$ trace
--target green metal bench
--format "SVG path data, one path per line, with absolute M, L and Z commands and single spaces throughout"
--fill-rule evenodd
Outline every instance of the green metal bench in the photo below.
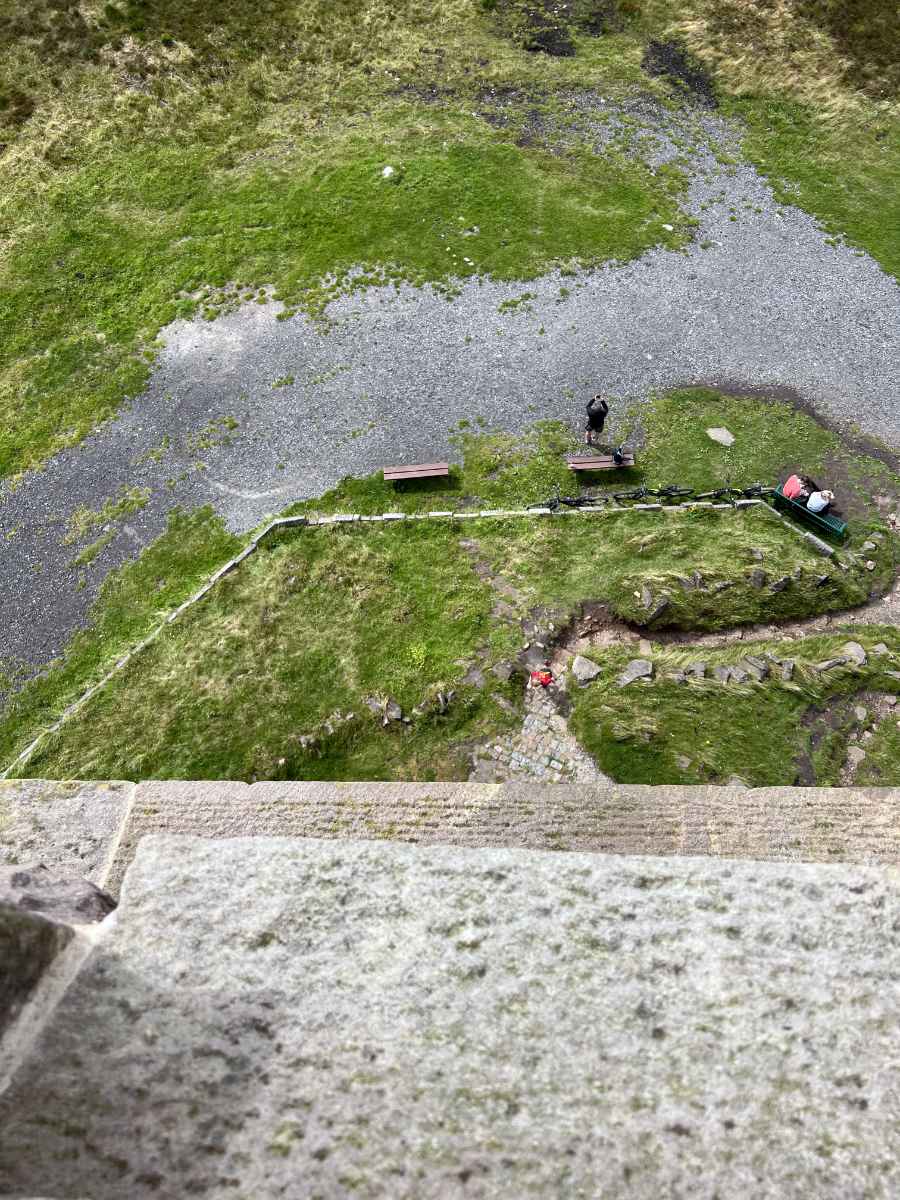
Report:
M 784 495 L 780 485 L 773 492 L 774 506 L 821 532 L 829 534 L 841 540 L 845 539 L 847 535 L 847 524 L 835 516 L 825 513 L 816 513 L 811 511 L 804 505 L 792 500 Z

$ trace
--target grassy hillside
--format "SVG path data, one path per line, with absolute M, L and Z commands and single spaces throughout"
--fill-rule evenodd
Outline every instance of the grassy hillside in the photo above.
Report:
M 723 108 L 747 122 L 747 152 L 770 174 L 785 202 L 802 204 L 896 272 L 900 153 L 888 24 L 871 4 L 843 23 L 837 6 L 805 0 L 779 6 L 783 28 L 770 29 L 771 9 L 759 0 L 572 3 L 465 0 L 266 0 L 259 4 L 91 0 L 0 1 L 0 475 L 15 472 L 78 438 L 144 385 L 158 330 L 178 313 L 207 312 L 274 290 L 290 303 L 317 311 L 354 265 L 363 268 L 358 281 L 400 277 L 452 287 L 453 278 L 476 272 L 525 280 L 555 264 L 630 258 L 659 240 L 677 246 L 689 232 L 678 213 L 679 175 L 651 169 L 614 148 L 598 159 L 576 140 L 548 146 L 541 119 L 557 113 L 559 95 L 572 88 L 595 88 L 611 101 L 641 91 L 681 105 L 692 98 L 674 77 L 641 71 L 649 41 L 676 36 L 710 74 Z

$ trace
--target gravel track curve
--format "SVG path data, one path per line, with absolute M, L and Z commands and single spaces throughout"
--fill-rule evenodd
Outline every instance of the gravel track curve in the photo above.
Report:
M 830 239 L 811 216 L 777 202 L 765 180 L 749 164 L 725 165 L 707 146 L 712 138 L 735 155 L 736 131 L 711 114 L 693 117 L 691 179 L 685 206 L 698 222 L 695 239 L 684 252 L 656 248 L 631 263 L 517 284 L 468 279 L 451 302 L 429 289 L 378 287 L 333 303 L 327 332 L 301 316 L 279 322 L 279 303 L 251 304 L 211 322 L 176 322 L 162 332 L 163 348 L 147 390 L 77 447 L 64 452 L 14 486 L 0 485 L 0 657 L 33 672 L 58 654 L 84 621 L 103 578 L 162 532 L 170 509 L 211 504 L 234 531 L 245 531 L 297 499 L 318 495 L 345 476 L 367 474 L 385 463 L 454 457 L 448 438 L 462 419 L 517 433 L 548 416 L 582 425 L 584 401 L 599 388 L 612 398 L 640 400 L 671 386 L 716 383 L 747 390 L 791 390 L 830 422 L 848 421 L 900 449 L 900 287 L 867 256 Z M 95 510 L 125 487 L 149 487 L 149 503 L 122 523 L 109 545 L 81 573 L 71 565 L 78 547 L 63 543 L 67 522 L 79 505 Z M 658 164 L 684 154 L 685 127 L 666 109 L 640 106 L 646 156 Z M 577 107 L 600 145 L 614 133 L 616 117 L 597 100 L 579 98 Z M 202 432 L 223 417 L 238 421 L 232 434 Z M 527 291 L 535 298 L 511 311 L 499 312 L 500 304 Z

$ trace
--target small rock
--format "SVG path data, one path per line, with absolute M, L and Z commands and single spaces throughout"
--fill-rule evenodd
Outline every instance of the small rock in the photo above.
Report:
M 833 669 L 837 667 L 846 665 L 847 659 L 842 658 L 835 658 L 822 661 L 813 665 L 813 669 L 819 672 L 824 672 Z
M 760 682 L 766 679 L 769 674 L 769 669 L 768 664 L 761 659 L 755 656 L 748 656 L 738 665 Z
M 572 674 L 580 685 L 584 686 L 598 676 L 601 672 L 601 667 L 591 660 L 581 655 L 576 655 L 571 665 Z
M 715 583 L 711 589 L 713 593 L 719 593 L 729 589 L 734 586 L 734 581 L 727 580 L 725 581 L 719 581 Z
M 828 584 L 831 580 L 831 576 L 826 574 L 824 575 L 816 576 L 815 587 L 820 588 Z
M 747 671 L 740 665 L 737 665 L 731 668 L 731 681 L 740 684 L 747 682 L 750 677 Z
M 884 540 L 885 535 L 881 532 L 871 532 L 868 537 L 873 541 L 879 542 Z
M 400 705 L 394 700 L 389 698 L 384 705 L 382 723 L 385 727 L 392 721 L 402 721 L 403 714 Z
M 676 764 L 680 770 L 685 771 L 691 767 L 692 763 L 691 759 L 684 755 L 678 755 L 676 759 Z
M 653 674 L 653 664 L 649 660 L 643 659 L 635 659 L 628 663 L 624 670 L 619 676 L 617 682 L 620 687 L 624 687 L 639 679 L 650 679 Z
M 647 617 L 644 623 L 648 624 L 656 620 L 668 607 L 671 599 L 667 596 L 660 596 L 654 607 Z
M 686 675 L 684 671 L 678 668 L 677 670 L 670 672 L 667 677 L 670 681 L 680 685 L 686 683 Z
M 881 641 L 873 646 L 871 651 L 873 655 L 882 656 L 888 654 L 889 650 L 886 644 Z
M 38 914 L 50 921 L 61 924 L 87 924 L 101 921 L 116 908 L 116 900 L 86 879 L 53 873 L 43 863 L 33 867 L 0 867 L 0 901 L 3 905 Z
M 863 740 L 871 740 L 873 736 L 873 732 L 870 730 L 865 730 L 862 734 Z
M 749 579 L 752 587 L 760 589 L 766 585 L 768 577 L 766 572 L 758 568 L 750 573 Z
M 784 576 L 772 583 L 770 588 L 771 592 L 776 593 L 780 592 L 786 589 L 790 582 L 790 578 L 788 576 Z
M 382 701 L 378 698 L 374 696 L 369 696 L 364 698 L 364 703 L 371 712 L 375 714 L 381 714 L 382 710 Z
M 731 679 L 731 667 L 719 665 L 713 668 L 713 674 L 714 678 L 721 682 L 726 683 Z
M 649 609 L 653 603 L 653 596 L 648 586 L 644 585 L 641 590 L 641 600 L 644 608 Z
M 868 718 L 868 710 L 863 706 L 855 706 L 854 711 L 854 716 L 857 722 L 864 723 Z
M 840 649 L 846 660 L 852 662 L 861 667 L 866 665 L 867 661 L 867 656 L 865 650 L 858 642 L 851 641 L 844 644 Z
M 662 226 L 663 229 L 669 232 L 673 232 L 674 228 L 671 224 L 663 223 Z
M 876 543 L 870 540 L 866 540 L 862 545 L 862 549 L 869 551 L 874 551 L 878 549 Z
M 847 764 L 852 769 L 856 769 L 865 758 L 867 753 L 860 746 L 852 746 L 848 749 L 847 756 Z
M 864 564 L 865 569 L 869 571 L 874 571 L 876 567 L 876 563 L 872 560 L 866 560 Z
M 897 695 L 887 695 L 885 698 L 885 702 L 890 708 L 896 705 L 898 701 Z
M 763 561 L 764 557 L 764 553 L 761 549 L 757 548 L 751 548 L 750 553 L 751 557 L 756 561 Z
M 781 680 L 787 682 L 791 680 L 793 675 L 795 665 L 794 660 L 786 659 L 781 662 Z
M 493 675 L 502 682 L 506 682 L 511 678 L 513 671 L 513 665 L 508 661 L 501 661 L 490 668 Z
M 687 668 L 689 673 L 695 677 L 701 679 L 705 679 L 708 665 L 705 661 L 701 661 L 692 664 Z
M 741 777 L 737 775 L 732 775 L 727 782 L 727 786 L 748 790 L 749 790 L 749 784 Z
M 707 436 L 713 441 L 725 446 L 732 446 L 736 438 L 726 428 L 722 427 L 706 428 Z
M 644 657 L 648 657 L 652 652 L 652 643 L 647 639 L 641 638 L 639 641 L 639 653 Z
M 485 685 L 486 681 L 484 673 L 477 667 L 473 666 L 466 674 L 463 678 L 462 682 L 481 690 Z

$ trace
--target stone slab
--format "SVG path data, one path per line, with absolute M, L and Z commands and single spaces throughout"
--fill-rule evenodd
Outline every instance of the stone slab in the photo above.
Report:
M 81 876 L 101 887 L 105 881 L 110 856 L 127 812 L 134 788 L 134 784 L 119 781 L 94 782 L 37 780 L 0 781 L 0 863 L 12 866 L 33 866 L 42 863 L 56 873 Z
M 427 845 L 494 846 L 631 854 L 677 855 L 690 854 L 794 861 L 900 863 L 900 788 L 780 788 L 741 790 L 719 786 L 679 786 L 445 783 L 426 784 L 298 782 L 246 784 L 234 782 L 140 783 L 105 886 L 114 896 L 141 837 L 155 833 L 191 834 L 216 838 L 255 835 L 349 839 L 382 839 Z
M 143 842 L 125 883 L 122 905 L 0 1099 L 0 1178 L 11 1193 L 144 1200 L 166 1197 L 357 1197 L 399 1200 L 518 1200 L 522 1197 L 751 1197 L 755 1200 L 885 1200 L 900 1193 L 897 1045 L 900 896 L 894 869 L 645 858 L 256 838 L 214 842 L 158 836 Z

